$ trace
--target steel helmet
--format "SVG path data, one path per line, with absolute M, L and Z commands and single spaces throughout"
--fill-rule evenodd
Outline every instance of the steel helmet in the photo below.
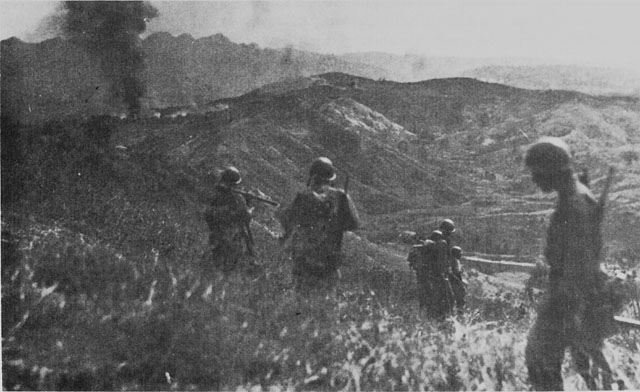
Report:
M 461 247 L 457 246 L 453 246 L 451 249 L 451 251 L 452 255 L 456 257 L 460 257 L 462 253 L 462 251 Z
M 429 238 L 430 240 L 434 240 L 434 241 L 442 238 L 443 236 L 443 235 L 442 231 L 439 230 L 435 230 L 430 234 Z
M 228 166 L 230 167 L 225 168 L 221 175 L 221 182 L 227 185 L 235 185 L 239 184 L 242 180 L 238 169 L 232 166 Z
M 556 170 L 565 168 L 570 165 L 571 153 L 568 145 L 562 140 L 556 137 L 543 137 L 529 148 L 525 155 L 525 165 L 528 167 L 537 167 L 546 170 Z
M 325 157 L 320 157 L 315 159 L 311 165 L 309 173 L 309 177 L 316 177 L 328 181 L 332 181 L 336 179 L 336 172 L 331 160 Z
M 439 228 L 443 233 L 446 232 L 449 234 L 455 232 L 455 227 L 454 222 L 450 219 L 446 219 L 444 220 L 443 220 L 439 227 Z

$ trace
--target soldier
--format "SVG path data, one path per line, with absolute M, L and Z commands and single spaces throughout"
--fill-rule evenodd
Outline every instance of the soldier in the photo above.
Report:
M 430 275 L 430 268 L 435 264 L 431 262 L 433 253 L 435 253 L 435 242 L 430 239 L 426 239 L 426 240 L 412 247 L 408 255 L 408 261 L 411 268 L 415 270 L 419 305 L 421 309 L 429 311 L 431 307 L 429 300 L 432 299 L 429 275 Z
M 439 229 L 442 232 L 443 238 L 447 243 L 449 247 L 450 246 L 451 240 L 451 234 L 452 234 L 456 231 L 454 223 L 451 219 L 446 219 L 441 222 Z
M 449 280 L 451 284 L 455 302 L 457 310 L 460 315 L 463 311 L 465 306 L 465 297 L 466 295 L 465 282 L 462 275 L 462 264 L 461 266 L 462 249 L 458 246 L 451 247 L 451 271 Z
M 411 251 L 408 258 L 410 264 L 415 271 L 417 280 L 419 301 L 421 308 L 426 309 L 428 315 L 435 318 L 441 318 L 450 313 L 453 303 L 451 288 L 448 278 L 449 271 L 447 245 L 440 230 L 435 230 L 422 245 L 414 246 Z
M 212 263 L 205 264 L 205 270 L 211 274 L 214 270 L 220 270 L 224 273 L 228 273 L 236 269 L 242 257 L 246 255 L 253 256 L 253 243 L 249 226 L 251 219 L 252 208 L 249 208 L 245 197 L 233 191 L 241 181 L 240 171 L 232 166 L 227 168 L 222 172 L 220 180 L 215 186 L 209 207 L 205 213 L 205 218 L 210 230 L 209 241 L 212 253 Z
M 342 260 L 341 251 L 343 232 L 356 230 L 360 224 L 356 208 L 351 199 L 345 191 L 332 186 L 332 182 L 336 179 L 335 167 L 327 157 L 320 157 L 313 162 L 310 168 L 307 189 L 297 194 L 292 204 L 279 215 L 284 231 L 281 241 L 290 252 L 293 262 L 292 273 L 298 289 L 334 287 L 339 275 L 338 270 Z
M 601 350 L 604 338 L 610 333 L 610 324 L 615 306 L 605 294 L 606 275 L 600 270 L 602 240 L 600 230 L 602 207 L 597 203 L 589 189 L 576 178 L 570 166 L 570 154 L 568 146 L 559 138 L 543 138 L 527 150 L 524 163 L 531 172 L 533 181 L 546 193 L 554 191 L 558 193 L 558 201 L 548 229 L 545 256 L 550 267 L 548 292 L 529 335 L 526 350 L 526 361 L 530 380 L 535 390 L 563 390 L 561 368 L 566 347 L 570 349 L 579 374 L 583 377 L 590 389 L 596 389 L 596 373 L 590 369 L 589 359 L 602 373 L 603 387 L 609 389 L 612 379 L 611 370 Z

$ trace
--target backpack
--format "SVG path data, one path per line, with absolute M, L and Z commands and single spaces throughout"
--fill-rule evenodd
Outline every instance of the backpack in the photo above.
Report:
M 422 244 L 413 246 L 408 255 L 408 261 L 410 265 L 416 272 L 420 276 L 425 276 L 434 277 L 438 275 L 436 260 L 438 256 L 436 243 L 431 240 L 427 240 Z
M 330 190 L 323 193 L 318 193 L 311 191 L 302 192 L 297 195 L 292 207 L 293 223 L 293 231 L 291 245 L 292 255 L 297 268 L 316 274 L 323 274 L 337 269 L 340 261 L 340 249 L 342 234 L 338 215 L 339 205 L 338 193 Z

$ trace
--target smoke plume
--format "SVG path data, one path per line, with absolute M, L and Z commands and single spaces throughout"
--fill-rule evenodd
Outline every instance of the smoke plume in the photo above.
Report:
M 64 33 L 71 39 L 86 49 L 90 55 L 98 61 L 104 74 L 110 82 L 113 96 L 121 99 L 127 104 L 130 115 L 138 115 L 140 111 L 140 98 L 145 94 L 145 87 L 142 78 L 142 72 L 144 68 L 144 55 L 142 50 L 140 34 L 145 31 L 147 21 L 157 16 L 159 12 L 147 2 L 137 1 L 68 1 L 64 3 L 66 13 L 63 24 Z

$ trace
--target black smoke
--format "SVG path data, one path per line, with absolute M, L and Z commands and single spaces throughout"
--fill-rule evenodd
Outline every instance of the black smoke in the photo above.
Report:
M 130 115 L 138 115 L 140 111 L 140 98 L 145 94 L 145 86 L 143 81 L 144 59 L 140 35 L 145 31 L 147 21 L 157 16 L 158 12 L 149 2 L 135 1 L 68 1 L 63 4 L 66 11 L 63 23 L 63 31 L 69 38 L 85 48 L 90 55 L 98 61 L 104 74 L 110 82 L 113 96 L 122 100 L 127 104 Z

